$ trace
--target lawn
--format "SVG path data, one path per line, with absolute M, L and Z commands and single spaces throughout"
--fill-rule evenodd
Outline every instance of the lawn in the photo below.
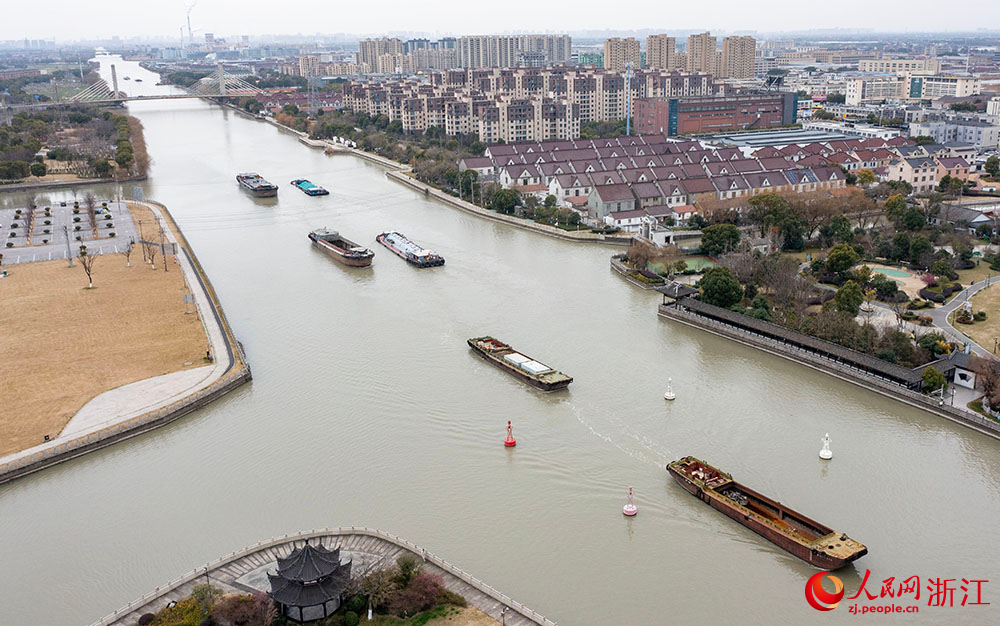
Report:
M 478 609 L 472 607 L 460 608 L 449 605 L 441 605 L 408 619 L 401 619 L 376 615 L 371 622 L 361 622 L 375 626 L 496 626 L 498 622 Z
M 0 367 L 0 452 L 0 457 L 42 443 L 45 435 L 56 437 L 68 421 L 85 403 L 104 392 L 132 382 L 188 368 L 203 366 L 207 339 L 197 313 L 184 314 L 183 296 L 186 291 L 183 276 L 171 258 L 169 271 L 163 272 L 160 258 L 156 258 L 156 271 L 143 262 L 140 249 L 132 252 L 130 268 L 120 253 L 97 256 L 93 268 L 94 289 L 87 289 L 87 278 L 78 260 L 71 269 L 64 260 L 6 266 L 9 276 L 0 280 L 0 329 L 4 347 Z
M 1000 285 L 992 285 L 974 295 L 971 299 L 973 311 L 986 311 L 987 319 L 970 325 L 953 323 L 955 327 L 968 336 L 985 349 L 993 351 L 995 337 L 1000 337 Z

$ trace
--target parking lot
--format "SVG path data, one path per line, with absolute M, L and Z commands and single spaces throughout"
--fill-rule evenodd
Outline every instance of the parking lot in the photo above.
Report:
M 130 240 L 139 241 L 138 229 L 124 203 L 109 202 L 105 208 L 100 201 L 96 210 L 96 229 L 92 227 L 87 209 L 82 206 L 75 208 L 73 202 L 67 202 L 65 207 L 60 204 L 36 206 L 30 225 L 27 207 L 0 209 L 0 241 L 4 242 L 0 248 L 5 265 L 67 258 L 67 243 L 73 257 L 79 256 L 80 244 L 86 245 L 88 255 L 118 253 Z M 155 225 L 149 223 L 147 238 L 153 237 L 158 231 Z

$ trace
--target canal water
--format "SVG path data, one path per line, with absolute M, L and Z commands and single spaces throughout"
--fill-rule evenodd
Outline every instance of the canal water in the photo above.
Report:
M 143 121 L 153 165 L 144 193 L 167 205 L 202 261 L 253 367 L 254 382 L 172 425 L 0 487 L 0 622 L 14 626 L 86 624 L 200 564 L 264 538 L 317 527 L 363 525 L 394 532 L 440 555 L 563 625 L 618 624 L 758 624 L 849 623 L 846 606 L 821 615 L 806 604 L 802 588 L 815 570 L 689 496 L 667 476 L 663 465 L 688 453 L 703 457 L 750 486 L 868 544 L 871 554 L 837 574 L 853 596 L 870 568 L 869 592 L 887 578 L 921 578 L 920 612 L 893 620 L 912 624 L 997 623 L 1000 588 L 993 526 L 1000 517 L 1000 442 L 809 369 L 655 316 L 658 295 L 632 287 L 608 268 L 614 248 L 564 242 L 463 214 L 385 178 L 383 170 L 356 157 L 324 155 L 269 125 L 194 99 L 135 103 L 129 109 Z M 543 395 L 480 361 L 466 347 L 466 337 L 492 333 L 576 379 L 566 392 Z M 305 235 L 325 225 L 377 252 L 371 269 L 346 269 L 311 247 Z M 929 578 L 985 579 L 983 605 L 947 608 L 927 607 Z M 418 271 L 374 242 L 379 231 L 397 229 L 448 259 L 444 267 Z M 252 199 L 238 188 L 234 175 L 254 170 L 281 187 L 277 200 Z M 118 60 L 123 89 L 153 93 L 157 76 Z M 304 177 L 331 190 L 328 197 L 309 198 L 287 183 Z M 625 520 L 621 511 L 629 485 L 634 486 L 639 515 Z M 824 433 L 831 434 L 834 459 L 824 463 L 817 456 Z M 503 448 L 507 419 L 513 421 L 517 448 Z M 672 376 L 676 402 L 663 401 L 667 378 Z

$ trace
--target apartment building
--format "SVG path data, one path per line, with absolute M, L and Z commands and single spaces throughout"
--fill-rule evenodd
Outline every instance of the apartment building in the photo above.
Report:
M 375 39 L 364 39 L 359 42 L 359 50 L 357 56 L 357 60 L 359 64 L 366 64 L 375 71 L 377 71 L 378 59 L 385 55 L 403 55 L 403 42 L 397 38 L 377 38 Z
M 716 39 L 708 32 L 698 34 L 688 36 L 687 53 L 687 71 L 707 73 L 715 76 L 718 72 L 718 54 L 716 48 Z
M 455 69 L 431 74 L 429 83 L 405 79 L 386 81 L 356 80 L 344 85 L 344 108 L 373 115 L 387 115 L 391 121 L 400 120 L 405 132 L 422 132 L 432 125 L 441 128 L 448 134 L 476 133 L 483 142 L 537 141 L 578 137 L 581 123 L 599 120 L 621 120 L 628 115 L 628 96 L 623 73 L 589 68 L 550 67 L 546 68 L 501 68 Z M 631 99 L 648 98 L 672 98 L 715 95 L 717 88 L 710 75 L 639 69 L 635 71 L 630 86 Z
M 919 73 L 938 74 L 941 70 L 941 62 L 934 58 L 880 58 L 878 59 L 865 59 L 858 61 L 858 70 L 862 72 L 883 73 Z
M 979 152 L 997 149 L 1000 145 L 1000 126 L 983 121 L 954 119 L 956 120 L 930 120 L 911 123 L 909 127 L 910 136 L 932 136 L 937 144 L 945 144 L 956 142 L 974 145 Z
M 640 45 L 638 39 L 631 38 L 613 38 L 607 39 L 604 43 L 604 69 L 622 73 L 628 67 L 635 69 L 639 69 L 641 60 L 640 49 Z
M 489 67 L 517 67 L 522 53 L 542 53 L 546 64 L 556 64 L 569 62 L 571 54 L 571 38 L 567 35 L 478 35 L 459 37 L 456 43 L 458 67 L 475 69 Z
M 678 67 L 677 64 L 676 38 L 667 36 L 666 34 L 648 36 L 646 40 L 646 66 L 652 69 L 674 70 L 675 69 L 686 69 L 686 62 L 684 67 Z
M 756 40 L 749 36 L 731 36 L 723 39 L 719 72 L 718 76 L 722 78 L 746 79 L 754 77 L 756 48 Z

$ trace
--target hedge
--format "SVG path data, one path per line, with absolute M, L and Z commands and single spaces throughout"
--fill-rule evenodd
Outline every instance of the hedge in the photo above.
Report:
M 939 303 L 943 303 L 945 300 L 945 296 L 940 293 L 932 291 L 926 288 L 919 290 L 920 296 L 924 299 Z

